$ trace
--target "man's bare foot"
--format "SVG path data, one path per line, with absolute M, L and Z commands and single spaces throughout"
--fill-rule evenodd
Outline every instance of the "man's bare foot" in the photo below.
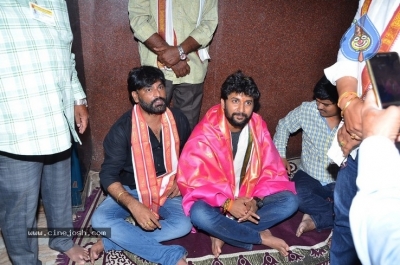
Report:
M 72 248 L 65 252 L 64 252 L 69 258 L 71 260 L 77 264 L 85 264 L 89 259 L 89 255 L 88 250 L 78 245 L 74 245 Z
M 100 254 L 104 249 L 103 242 L 102 244 L 102 239 L 99 239 L 90 249 L 90 260 L 91 264 L 95 264 L 94 263 L 98 258 Z
M 218 258 L 222 251 L 222 247 L 224 244 L 225 243 L 221 240 L 215 237 L 210 236 L 212 245 L 212 252 L 216 258 Z
M 305 232 L 313 230 L 317 227 L 316 226 L 310 215 L 306 214 L 304 214 L 302 220 L 302 221 L 299 225 L 296 232 L 296 236 L 299 237 Z
M 288 255 L 289 247 L 285 241 L 272 235 L 272 234 L 267 228 L 267 230 L 260 232 L 260 235 L 262 240 L 262 244 L 275 249 L 279 251 L 283 256 L 287 256 Z

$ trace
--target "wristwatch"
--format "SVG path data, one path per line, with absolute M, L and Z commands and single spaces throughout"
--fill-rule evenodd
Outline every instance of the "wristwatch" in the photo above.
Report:
M 181 45 L 177 46 L 179 52 L 180 60 L 186 60 L 187 56 L 184 51 L 182 47 L 180 46 Z
M 256 202 L 256 207 L 257 205 L 258 209 L 262 208 L 264 206 L 263 199 L 262 199 L 258 197 L 253 197 L 253 198 Z
M 74 104 L 75 106 L 80 105 L 85 105 L 87 108 L 88 106 L 86 98 L 82 98 L 84 99 L 79 99 L 74 101 Z

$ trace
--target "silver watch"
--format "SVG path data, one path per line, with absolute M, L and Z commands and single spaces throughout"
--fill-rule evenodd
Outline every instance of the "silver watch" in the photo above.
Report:
M 75 106 L 80 105 L 85 105 L 87 108 L 88 106 L 86 98 L 82 98 L 84 99 L 79 99 L 74 101 L 74 104 Z
M 187 56 L 184 51 L 182 47 L 180 46 L 181 45 L 177 46 L 179 52 L 180 60 L 186 60 Z

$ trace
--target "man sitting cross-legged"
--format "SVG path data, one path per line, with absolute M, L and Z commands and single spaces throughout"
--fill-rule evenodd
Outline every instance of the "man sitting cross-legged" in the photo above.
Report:
M 310 102 L 304 102 L 279 121 L 274 138 L 274 142 L 289 173 L 291 168 L 286 158 L 286 147 L 290 134 L 302 129 L 302 145 L 301 162 L 298 170 L 292 179 L 295 183 L 299 201 L 299 210 L 304 213 L 303 218 L 296 232 L 296 236 L 301 236 L 303 232 L 319 229 L 332 228 L 334 215 L 333 212 L 333 193 L 335 185 L 334 176 L 338 169 L 336 165 L 330 164 L 330 160 L 327 155 L 328 150 L 335 137 L 340 119 L 340 111 L 337 105 L 338 97 L 337 89 L 324 76 L 319 80 L 314 89 L 313 95 L 315 100 Z
M 288 255 L 289 246 L 285 241 L 272 235 L 268 228 L 289 217 L 298 209 L 298 203 L 295 191 L 294 184 L 289 181 L 285 168 L 273 143 L 266 125 L 261 116 L 253 112 L 254 106 L 258 104 L 260 93 L 252 78 L 246 76 L 240 70 L 228 77 L 222 86 L 221 93 L 221 104 L 214 106 L 207 112 L 202 120 L 195 128 L 183 150 L 178 164 L 177 183 L 183 195 L 183 205 L 185 213 L 189 215 L 195 227 L 207 232 L 211 236 L 212 252 L 217 258 L 220 254 L 224 243 L 250 250 L 253 244 L 262 244 L 276 249 L 283 255 Z
M 91 249 L 90 254 L 92 264 L 103 250 L 126 250 L 152 262 L 169 265 L 182 264 L 187 264 L 185 260 L 186 251 L 182 246 L 174 245 L 168 246 L 158 243 L 181 237 L 190 232 L 192 226 L 189 218 L 185 216 L 182 207 L 182 198 L 176 184 L 175 177 L 179 152 L 190 135 L 190 127 L 186 117 L 178 110 L 170 109 L 166 107 L 165 77 L 160 69 L 150 66 L 143 66 L 130 71 L 128 79 L 128 89 L 131 101 L 134 105 L 132 110 L 125 113 L 111 128 L 104 141 L 105 158 L 100 171 L 100 178 L 102 186 L 109 194 L 96 210 L 92 218 L 92 225 L 94 229 L 111 228 L 111 233 L 97 242 Z M 135 220 L 135 225 L 131 224 L 124 219 L 132 215 Z

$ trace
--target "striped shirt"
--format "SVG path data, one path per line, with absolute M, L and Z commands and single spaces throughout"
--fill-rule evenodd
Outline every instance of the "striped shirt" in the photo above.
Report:
M 327 169 L 330 163 L 327 153 L 336 134 L 337 126 L 332 130 L 329 127 L 325 118 L 321 116 L 317 108 L 316 101 L 310 102 L 303 102 L 300 106 L 289 112 L 287 116 L 281 119 L 278 124 L 273 140 L 281 157 L 286 158 L 286 147 L 290 134 L 302 129 L 302 150 L 299 168 L 317 180 L 323 185 L 329 184 L 334 181 Z
M 54 26 L 34 19 L 27 0 L 1 0 L 0 5 L 0 151 L 22 155 L 42 155 L 58 153 L 71 147 L 71 133 L 76 141 L 80 141 L 74 126 L 74 111 L 73 100 L 86 98 L 76 73 L 74 56 L 71 52 L 72 35 L 65 0 L 36 0 L 37 4 L 52 11 L 54 18 Z

